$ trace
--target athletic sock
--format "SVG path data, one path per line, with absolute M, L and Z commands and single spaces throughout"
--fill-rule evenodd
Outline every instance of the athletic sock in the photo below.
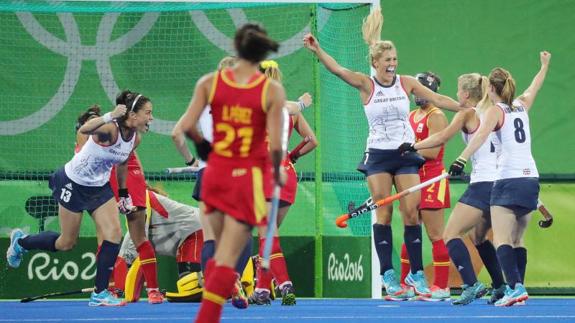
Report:
M 416 273 L 421 270 L 423 270 L 422 257 L 422 231 L 420 225 L 406 225 L 404 233 L 404 240 L 408 253 L 410 262 L 411 272 Z
M 432 252 L 434 272 L 434 285 L 438 286 L 439 288 L 444 289 L 448 287 L 449 273 L 450 260 L 448 251 L 444 243 L 443 238 L 432 243 Z
M 516 256 L 517 264 L 521 280 L 519 281 L 523 283 L 525 282 L 525 277 L 527 261 L 527 252 L 526 248 L 522 247 L 517 247 L 519 248 L 514 248 L 514 251 Z
M 265 239 L 260 237 L 259 242 L 259 254 L 260 260 L 257 267 L 256 272 L 256 288 L 261 289 L 271 290 L 271 282 L 273 278 L 272 270 L 264 270 L 261 265 L 261 260 L 263 256 L 263 251 L 265 243 Z M 270 265 L 271 267 L 271 260 Z
M 482 243 L 475 246 L 485 267 L 487 270 L 492 280 L 492 287 L 497 288 L 505 283 L 501 267 L 497 257 L 497 253 L 491 241 L 487 240 Z
M 99 293 L 108 288 L 108 285 L 111 274 L 120 249 L 120 245 L 106 240 L 104 240 L 101 245 L 100 251 L 97 258 L 96 263 L 95 293 Z
M 284 255 L 281 248 L 280 243 L 279 237 L 274 237 L 273 239 L 271 256 L 270 257 L 270 268 L 273 275 L 278 285 L 282 285 L 285 282 L 290 281 L 289 274 L 288 276 L 287 266 Z
M 252 254 L 252 243 L 253 245 L 251 234 L 250 236 L 243 251 L 241 253 L 235 268 L 237 273 L 242 274 L 245 268 L 248 261 Z
M 44 231 L 34 235 L 29 235 L 24 238 L 20 239 L 18 242 L 20 246 L 27 250 L 41 250 L 55 252 L 57 251 L 55 244 L 56 241 L 60 235 L 59 233 L 51 231 Z
M 128 271 L 128 269 L 126 261 L 121 257 L 117 257 L 112 274 L 114 282 L 114 288 L 117 289 L 124 291 L 125 289 L 126 278 Z
M 520 282 L 520 275 L 518 270 L 517 261 L 515 253 L 513 249 L 510 245 L 502 245 L 497 248 L 497 256 L 503 270 L 508 286 L 514 289 L 516 283 Z
M 149 240 L 146 240 L 137 247 L 137 250 L 139 255 L 141 266 L 146 282 L 147 289 L 158 289 L 157 270 L 157 263 L 154 249 Z
M 392 258 L 393 243 L 392 238 L 392 231 L 390 225 L 386 225 L 375 223 L 373 226 L 373 235 L 374 243 L 378 256 L 380 264 L 380 274 L 383 275 L 388 269 L 393 269 Z
M 214 266 L 207 279 L 202 296 L 202 300 L 200 308 L 195 321 L 201 323 L 211 323 L 220 322 L 223 304 L 230 295 L 237 278 L 237 274 L 234 268 L 223 266 Z
M 202 270 L 205 275 L 206 271 L 206 267 L 208 262 L 211 258 L 213 258 L 215 251 L 215 241 L 213 240 L 207 240 L 206 242 L 205 240 L 201 251 L 201 264 Z
M 473 267 L 469 253 L 464 243 L 460 238 L 456 238 L 449 241 L 447 244 L 448 253 L 452 260 L 461 277 L 464 284 L 471 286 L 475 284 L 477 280 Z
M 405 243 L 402 244 L 400 263 L 401 261 L 401 272 L 400 283 L 402 283 L 403 284 L 410 270 L 410 266 L 409 257 Z

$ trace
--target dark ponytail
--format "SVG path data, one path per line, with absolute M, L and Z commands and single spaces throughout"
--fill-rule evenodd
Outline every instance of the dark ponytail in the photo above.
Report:
M 266 58 L 270 51 L 277 52 L 279 48 L 279 44 L 274 40 L 268 37 L 267 31 L 259 24 L 247 23 L 237 30 L 234 40 L 234 44 L 240 58 L 244 59 L 253 63 L 258 63 Z
M 148 102 L 150 102 L 150 99 L 136 92 L 132 92 L 129 90 L 123 90 L 116 98 L 116 105 L 122 104 L 126 106 L 127 110 L 125 115 L 117 119 L 120 124 L 123 124 L 130 112 L 136 113 Z

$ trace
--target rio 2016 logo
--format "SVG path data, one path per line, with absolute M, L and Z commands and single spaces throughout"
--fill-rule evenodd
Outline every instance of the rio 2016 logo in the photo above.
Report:
M 328 264 L 327 268 L 328 272 L 328 280 L 335 281 L 363 281 L 363 274 L 364 272 L 362 262 L 363 255 L 360 254 L 357 261 L 352 261 L 350 255 L 347 253 L 345 253 L 343 259 L 338 259 L 334 253 L 330 253 L 328 260 Z
M 88 252 L 82 254 L 80 265 L 73 261 L 68 261 L 60 265 L 60 260 L 52 257 L 47 253 L 41 252 L 34 255 L 30 260 L 28 264 L 28 279 L 31 280 L 37 279 L 41 281 L 51 280 L 58 281 L 62 279 L 69 280 L 74 280 L 78 279 L 87 280 L 92 280 L 96 274 L 96 257 L 94 253 Z
M 35 112 L 17 119 L 0 121 L 0 136 L 12 136 L 27 133 L 47 123 L 60 112 L 72 96 L 81 77 L 81 70 L 84 61 L 95 61 L 99 81 L 111 103 L 115 103 L 115 97 L 120 91 L 110 60 L 114 57 L 127 51 L 142 41 L 150 32 L 160 17 L 161 12 L 148 12 L 142 15 L 134 26 L 124 34 L 114 39 L 114 27 L 117 23 L 122 13 L 114 12 L 102 14 L 96 32 L 96 39 L 94 45 L 86 45 L 86 40 L 82 41 L 82 33 L 74 15 L 70 13 L 56 13 L 66 39 L 59 38 L 44 27 L 31 12 L 15 12 L 16 17 L 26 32 L 37 42 L 53 53 L 66 58 L 66 65 L 62 79 L 53 96 L 40 104 Z M 234 54 L 233 38 L 223 33 L 218 27 L 214 25 L 203 11 L 194 10 L 188 12 L 190 19 L 207 40 L 221 50 L 228 54 Z M 271 57 L 278 58 L 287 56 L 302 48 L 302 37 L 311 30 L 308 23 L 291 36 L 280 42 L 280 51 Z M 163 135 L 170 135 L 176 121 L 164 120 L 155 118 L 150 130 Z M 253 19 L 249 19 L 243 9 L 225 9 L 236 28 Z M 317 27 L 321 30 L 329 18 L 330 11 L 326 9 Z M 190 88 L 190 94 L 194 90 Z

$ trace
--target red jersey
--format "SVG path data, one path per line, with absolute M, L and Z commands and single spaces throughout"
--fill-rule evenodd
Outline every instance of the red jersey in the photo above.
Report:
M 421 141 L 429 137 L 429 131 L 428 120 L 430 115 L 437 112 L 440 112 L 439 108 L 433 106 L 425 115 L 424 117 L 417 121 L 415 121 L 415 117 L 417 110 L 412 111 L 409 116 L 409 121 L 411 126 L 414 131 L 417 142 Z M 444 145 L 442 145 L 438 154 L 435 159 L 427 159 L 425 163 L 422 167 L 424 168 L 433 167 L 439 167 L 443 168 Z
M 209 163 L 223 159 L 230 160 L 267 159 L 269 155 L 266 140 L 266 113 L 264 105 L 266 101 L 266 91 L 270 80 L 260 73 L 256 73 L 247 85 L 235 83 L 232 69 L 224 69 L 215 74 L 209 100 L 213 121 L 213 149 L 209 158 Z
M 264 189 L 271 180 L 268 144 L 266 138 L 266 115 L 265 106 L 267 90 L 270 80 L 261 73 L 256 73 L 247 84 L 239 84 L 234 81 L 233 70 L 225 69 L 215 73 L 209 100 L 213 121 L 213 148 L 202 178 L 201 199 L 204 203 L 206 215 L 218 210 L 233 217 L 237 220 L 252 226 L 265 224 L 266 218 L 266 207 Z

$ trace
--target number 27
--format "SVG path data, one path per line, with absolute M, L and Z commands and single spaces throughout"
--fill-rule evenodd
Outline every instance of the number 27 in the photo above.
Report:
M 250 146 L 252 141 L 253 135 L 253 127 L 243 127 L 236 130 L 230 125 L 226 123 L 218 123 L 215 127 L 215 132 L 224 132 L 225 136 L 223 140 L 218 142 L 214 146 L 214 151 L 218 154 L 225 157 L 232 157 L 233 153 L 230 148 L 236 138 L 236 137 L 241 139 L 241 145 L 239 150 L 240 154 L 240 157 L 247 157 L 249 154 Z

